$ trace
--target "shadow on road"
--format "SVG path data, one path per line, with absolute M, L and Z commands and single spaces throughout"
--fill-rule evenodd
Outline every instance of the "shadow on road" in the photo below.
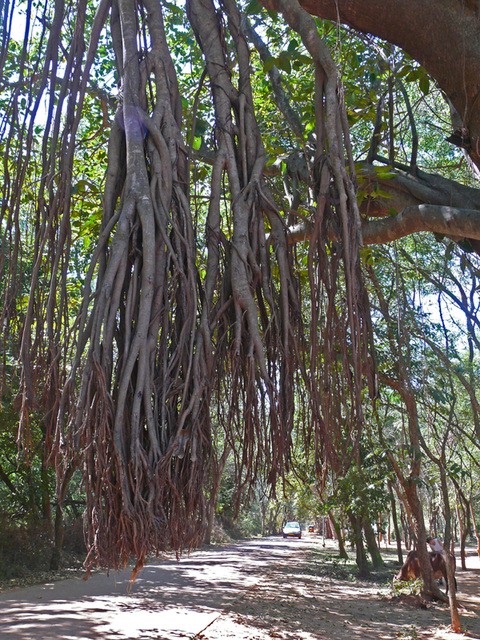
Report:
M 445 628 L 449 623 L 449 609 L 440 606 L 419 610 L 396 606 L 378 596 L 379 584 L 353 581 L 347 570 L 326 571 L 326 554 L 332 555 L 334 549 L 324 550 L 317 539 L 288 540 L 269 538 L 223 547 L 211 547 L 183 556 L 179 562 L 173 559 L 149 563 L 138 576 L 134 585 L 129 589 L 129 572 L 107 575 L 98 573 L 85 582 L 73 579 L 0 594 L 0 637 L 4 640 L 144 640 L 171 640 L 190 638 L 217 640 L 228 638 L 258 640 L 274 637 L 289 640 L 309 639 L 336 640 L 393 639 L 414 629 L 418 638 L 447 637 L 431 635 L 431 628 Z M 463 619 L 472 634 L 479 633 L 479 569 L 458 573 L 460 602 L 467 608 Z

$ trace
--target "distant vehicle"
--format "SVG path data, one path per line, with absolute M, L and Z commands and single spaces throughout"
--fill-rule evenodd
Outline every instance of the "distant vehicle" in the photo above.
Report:
M 301 528 L 299 523 L 295 521 L 287 522 L 283 528 L 283 538 L 292 537 L 296 537 L 301 538 Z
M 314 532 L 314 525 L 309 525 L 308 530 L 310 533 Z

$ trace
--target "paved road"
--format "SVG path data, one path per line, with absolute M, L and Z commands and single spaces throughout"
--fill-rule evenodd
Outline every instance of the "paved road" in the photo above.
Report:
M 193 637 L 214 622 L 226 608 L 242 597 L 258 582 L 260 574 L 270 565 L 292 554 L 301 554 L 308 542 L 303 540 L 284 540 L 280 538 L 268 538 L 230 546 L 197 551 L 176 560 L 159 561 L 146 565 L 129 592 L 129 572 L 92 575 L 86 583 L 79 578 L 61 581 L 0 594 L 0 640 L 91 640 L 159 639 L 166 640 Z

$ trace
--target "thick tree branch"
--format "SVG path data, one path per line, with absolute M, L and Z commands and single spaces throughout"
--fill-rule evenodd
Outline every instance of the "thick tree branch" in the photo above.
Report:
M 378 244 L 388 242 L 423 230 L 445 235 L 457 241 L 467 239 L 471 241 L 473 249 L 477 249 L 477 243 L 480 239 L 480 190 L 469 187 L 443 177 L 418 170 L 413 173 L 405 171 L 379 169 L 367 162 L 357 168 L 360 188 L 366 195 L 360 208 L 364 221 L 362 232 L 364 244 Z M 313 223 L 303 222 L 289 229 L 289 242 L 293 243 L 309 240 L 313 227 Z M 377 186 L 385 195 L 375 197 Z M 371 220 L 373 216 L 382 220 Z M 392 215 L 392 210 L 396 211 L 397 215 Z
M 422 204 L 409 207 L 392 217 L 367 222 L 363 228 L 363 238 L 364 244 L 378 244 L 388 242 L 421 231 L 429 231 L 445 235 L 457 240 L 468 238 L 480 240 L 480 211 L 476 210 L 460 209 L 444 206 Z
M 480 241 L 480 190 L 462 184 L 435 174 L 431 174 L 417 169 L 414 173 L 392 169 L 388 172 L 380 171 L 372 164 L 366 162 L 357 169 L 361 189 L 374 195 L 374 185 L 378 185 L 389 196 L 365 199 L 360 208 L 363 216 L 383 218 L 380 220 L 369 220 L 363 224 L 363 244 L 379 244 L 397 239 L 416 232 L 425 231 L 446 235 L 457 241 L 465 239 Z M 288 235 L 289 244 L 310 240 L 314 227 L 314 222 L 303 221 L 289 228 Z M 195 152 L 198 159 L 208 164 L 212 163 L 210 153 L 206 150 Z M 279 166 L 274 164 L 266 167 L 265 175 L 280 175 L 281 171 Z M 391 214 L 392 209 L 398 212 L 396 216 Z
M 476 210 L 460 209 L 444 206 L 422 204 L 408 207 L 394 216 L 366 222 L 363 227 L 363 245 L 383 244 L 420 231 L 427 231 L 448 236 L 457 241 L 465 239 L 480 240 L 480 211 Z M 288 238 L 290 244 L 309 240 L 314 228 L 313 224 L 303 222 L 289 229 Z
M 413 173 L 407 166 L 395 164 L 394 169 L 386 173 L 384 169 L 364 163 L 357 170 L 359 174 L 359 181 L 363 180 L 367 183 L 380 185 L 382 190 L 386 190 L 390 196 L 386 198 L 376 198 L 389 209 L 393 207 L 398 211 L 407 206 L 418 204 L 429 204 L 450 206 L 461 209 L 480 209 L 480 190 L 441 176 L 437 174 L 428 173 L 417 168 Z M 387 159 L 378 156 L 374 159 L 388 165 Z

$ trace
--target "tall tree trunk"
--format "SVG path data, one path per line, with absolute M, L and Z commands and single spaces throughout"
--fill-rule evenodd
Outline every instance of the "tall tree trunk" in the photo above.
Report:
M 407 476 L 391 448 L 385 441 L 382 427 L 379 423 L 379 436 L 402 490 L 401 498 L 412 526 L 423 583 L 423 596 L 428 599 L 436 598 L 446 600 L 435 582 L 426 543 L 426 531 L 422 504 L 418 494 L 418 485 L 421 469 L 421 435 L 415 391 L 412 384 L 410 365 L 411 360 L 409 333 L 403 322 L 403 315 L 406 306 L 405 299 L 402 304 L 403 284 L 396 273 L 392 284 L 396 287 L 398 300 L 403 306 L 396 310 L 397 318 L 392 318 L 388 301 L 385 297 L 376 275 L 370 264 L 366 266 L 378 297 L 381 311 L 389 327 L 388 338 L 391 351 L 396 359 L 396 379 L 386 378 L 385 382 L 400 395 L 405 408 L 407 423 L 408 446 L 410 451 L 409 471 Z
M 423 582 L 423 595 L 428 599 L 437 598 L 445 601 L 444 595 L 440 591 L 435 581 L 431 565 L 429 553 L 427 549 L 426 536 L 427 538 L 422 505 L 418 495 L 416 483 L 413 478 L 407 478 L 402 484 L 406 500 L 408 504 L 413 521 L 416 546 Z
M 455 633 L 461 633 L 461 627 L 456 596 L 455 567 L 455 557 L 450 552 L 450 548 L 453 544 L 451 532 L 451 512 L 445 467 L 440 459 L 437 466 L 440 472 L 442 496 L 443 497 L 445 520 L 445 536 L 446 558 L 447 579 L 449 587 L 448 592 L 448 596 L 451 619 L 452 628 Z
M 457 497 L 457 517 L 459 522 L 460 532 L 460 548 L 461 564 L 462 570 L 466 570 L 466 543 L 468 535 L 471 533 L 472 525 L 470 507 L 470 501 L 465 494 L 457 482 L 455 482 Z
M 401 534 L 405 548 L 409 551 L 412 549 L 412 540 L 411 527 L 409 522 L 402 502 L 400 504 L 400 517 L 402 528 Z
M 369 520 L 364 518 L 363 523 L 363 530 L 364 530 L 367 548 L 372 560 L 373 567 L 376 568 L 383 566 L 384 564 L 377 542 L 374 530 Z
M 349 514 L 349 519 L 353 533 L 353 539 L 352 537 L 356 552 L 356 561 L 359 573 L 359 577 L 367 577 L 370 572 L 368 566 L 368 562 L 363 543 L 362 518 L 363 517 Z
M 388 486 L 390 495 L 391 509 L 392 518 L 395 535 L 397 550 L 398 561 L 400 565 L 403 565 L 403 554 L 401 540 L 401 535 L 398 524 L 397 515 L 396 503 L 391 483 L 389 481 Z
M 460 535 L 460 549 L 461 565 L 463 570 L 466 570 L 465 557 L 465 540 L 468 533 L 468 530 L 465 528 L 458 501 L 459 498 L 457 498 L 457 503 L 456 507 L 457 517 L 459 523 Z
M 455 563 L 455 559 L 453 555 L 449 553 L 447 548 L 446 560 L 447 578 L 449 587 L 448 592 L 449 605 L 450 609 L 452 628 L 455 633 L 461 633 L 462 631 L 458 610 L 458 605 L 456 595 L 455 569 L 454 565 Z
M 345 548 L 343 533 L 341 528 L 333 513 L 332 508 L 328 512 L 330 520 L 332 524 L 337 538 L 339 550 L 339 556 L 344 559 L 348 559 L 348 554 Z
M 63 518 L 63 510 L 58 501 L 55 507 L 54 534 L 54 544 L 49 564 L 50 570 L 57 571 L 60 567 L 61 563 L 62 551 L 65 533 L 65 530 Z
M 477 554 L 480 559 L 480 534 L 478 526 L 476 517 L 474 511 L 473 502 L 471 499 L 469 502 L 469 506 L 471 514 L 474 530 L 477 541 Z

